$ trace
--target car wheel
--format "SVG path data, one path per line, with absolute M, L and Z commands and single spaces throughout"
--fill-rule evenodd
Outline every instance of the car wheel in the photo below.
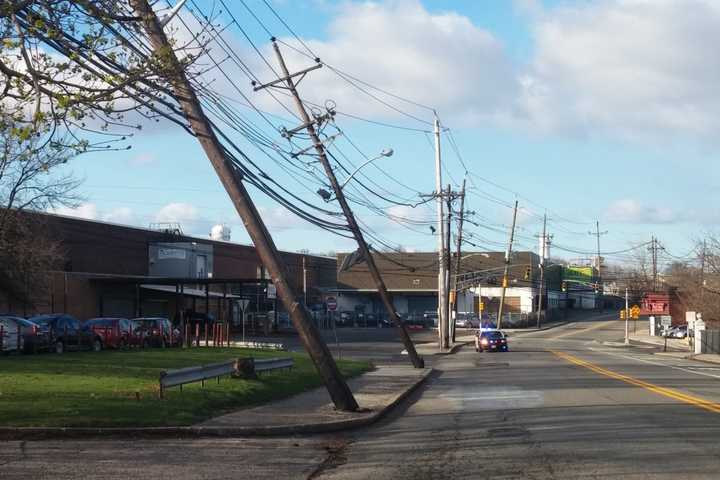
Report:
M 64 352 L 64 345 L 63 341 L 59 340 L 55 343 L 55 353 L 58 354 L 63 354 Z
M 98 338 L 96 338 L 93 340 L 92 349 L 94 352 L 98 352 L 102 350 L 102 343 L 100 339 Z

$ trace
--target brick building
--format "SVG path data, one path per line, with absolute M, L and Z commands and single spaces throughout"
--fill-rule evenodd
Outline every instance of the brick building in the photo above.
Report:
M 25 213 L 39 223 L 50 237 L 61 242 L 64 250 L 63 269 L 48 273 L 48 290 L 41 292 L 28 292 L 29 301 L 23 301 L 0 291 L 0 310 L 27 315 L 54 311 L 73 314 L 82 320 L 97 316 L 117 316 L 160 315 L 172 317 L 181 310 L 187 309 L 214 314 L 215 318 L 232 317 L 237 322 L 238 316 L 247 311 L 263 315 L 276 308 L 272 294 L 268 295 L 268 277 L 253 246 L 184 235 L 178 231 L 144 229 L 43 213 Z M 289 280 L 299 295 L 303 297 L 303 286 L 307 285 L 308 304 L 321 303 L 323 291 L 336 285 L 336 264 L 334 258 L 283 252 L 282 256 L 289 270 Z

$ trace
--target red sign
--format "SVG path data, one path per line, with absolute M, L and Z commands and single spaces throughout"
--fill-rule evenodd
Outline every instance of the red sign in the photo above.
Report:
M 327 297 L 326 299 L 326 303 L 327 309 L 331 311 L 335 311 L 337 308 L 337 301 L 335 297 Z
M 640 315 L 670 315 L 670 299 L 668 294 L 664 293 L 646 293 L 643 297 L 640 311 Z

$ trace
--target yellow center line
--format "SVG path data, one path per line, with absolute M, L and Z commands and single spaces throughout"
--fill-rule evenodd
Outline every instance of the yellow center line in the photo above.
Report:
M 574 364 L 588 369 L 604 376 L 622 381 L 629 384 L 637 386 L 657 394 L 699 407 L 715 413 L 720 413 L 720 404 L 698 397 L 680 392 L 681 391 L 663 387 L 615 372 L 611 371 L 589 362 L 585 361 L 566 353 L 553 350 L 548 350 L 558 357 Z
M 579 331 L 575 330 L 570 330 L 572 331 L 557 336 L 552 338 L 552 340 L 557 339 L 563 338 L 569 336 L 587 332 L 593 330 L 601 328 L 601 327 L 609 325 L 613 320 L 603 321 L 597 324 Z

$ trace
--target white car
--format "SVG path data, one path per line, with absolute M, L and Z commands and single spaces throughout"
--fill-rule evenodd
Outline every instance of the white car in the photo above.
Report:
M 21 323 L 15 317 L 7 316 L 2 316 L 0 319 L 0 352 L 20 352 L 24 347 L 24 338 L 22 334 L 22 330 Z

